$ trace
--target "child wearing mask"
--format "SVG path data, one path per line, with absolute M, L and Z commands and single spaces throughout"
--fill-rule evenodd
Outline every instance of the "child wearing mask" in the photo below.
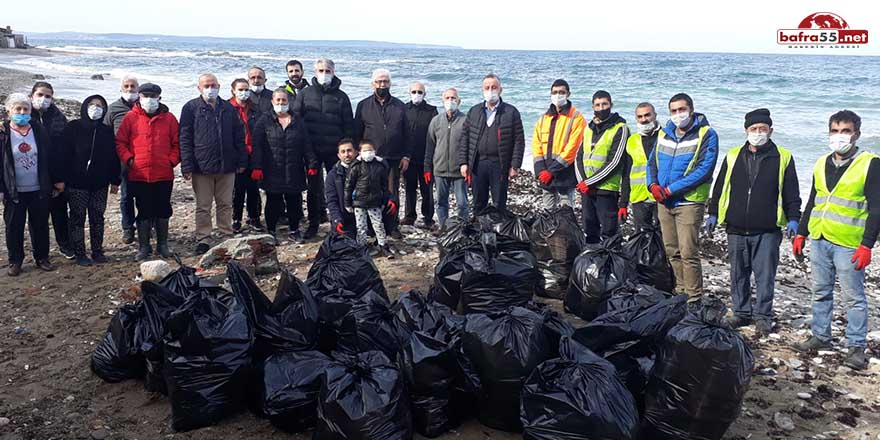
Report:
M 386 243 L 387 239 L 385 229 L 382 222 L 382 211 L 386 204 L 390 208 L 392 216 L 396 214 L 397 207 L 395 202 L 390 199 L 389 182 L 389 165 L 380 157 L 376 156 L 374 146 L 371 141 L 362 140 L 359 145 L 360 152 L 357 158 L 351 166 L 346 181 L 344 197 L 346 210 L 355 214 L 358 241 L 363 244 L 367 243 L 368 229 L 371 223 L 376 236 L 379 247 L 378 253 L 390 259 L 394 257 L 388 248 Z

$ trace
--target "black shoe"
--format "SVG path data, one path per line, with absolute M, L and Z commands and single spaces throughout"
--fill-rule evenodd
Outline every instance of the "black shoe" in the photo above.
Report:
M 248 218 L 247 222 L 247 226 L 248 224 L 254 231 L 259 232 L 263 232 L 264 228 L 259 218 L 253 219 Z
M 762 336 L 772 334 L 773 326 L 773 321 L 766 319 L 759 319 L 755 321 L 755 326 L 757 334 Z
M 317 236 L 318 228 L 317 227 L 309 226 L 303 235 L 303 238 L 307 240 L 307 239 L 311 239 L 316 237 Z
M 44 260 L 38 261 L 36 263 L 36 267 L 44 271 L 50 272 L 55 270 L 56 268 L 50 263 L 48 259 Z
M 395 229 L 390 232 L 390 237 L 396 240 L 404 239 L 399 229 Z
M 93 264 L 92 260 L 85 256 L 86 255 L 82 255 L 80 256 L 76 256 L 75 260 L 77 265 L 85 267 L 92 266 Z
M 232 227 L 233 233 L 236 234 L 241 233 L 242 228 L 242 224 L 241 221 L 237 220 L 232 222 Z
M 280 218 L 279 216 L 277 223 L 278 225 L 282 225 L 289 226 L 289 218 L 286 216 L 281 216 Z
M 429 220 L 424 222 L 424 228 L 428 230 L 434 230 L 436 225 L 437 224 L 433 221 L 432 221 Z
M 725 322 L 731 327 L 729 328 L 737 329 L 751 324 L 752 320 L 748 318 L 739 316 L 738 315 L 734 315 L 728 318 L 725 318 Z
M 320 223 L 322 224 L 329 223 L 330 221 L 327 213 L 326 210 L 323 210 L 323 211 L 320 218 Z
M 108 258 L 106 257 L 104 253 L 99 251 L 100 252 L 93 252 L 91 257 L 93 262 L 96 264 L 106 264 L 110 262 Z
M 289 236 L 291 240 L 292 241 L 297 244 L 301 244 L 305 243 L 305 239 L 302 233 L 301 233 L 298 229 L 291 232 L 290 232 Z
M 135 229 L 133 228 L 127 228 L 123 229 L 123 242 L 126 244 L 131 244 L 135 242 L 136 241 L 135 234 Z
M 76 258 L 76 256 L 75 252 L 71 248 L 64 246 L 59 246 L 59 251 L 61 255 L 65 258 L 69 260 L 72 260 Z
M 855 370 L 863 370 L 867 368 L 869 362 L 864 348 L 860 347 L 850 347 L 846 358 L 844 362 L 844 365 Z
M 198 255 L 202 255 L 208 252 L 211 248 L 209 244 L 205 243 L 198 243 L 195 248 L 195 253 Z
M 9 265 L 7 271 L 7 275 L 11 277 L 15 277 L 19 276 L 22 272 L 22 269 L 21 264 L 17 264 L 13 263 Z
M 792 348 L 796 351 L 803 353 L 808 353 L 820 350 L 824 350 L 832 348 L 832 344 L 827 341 L 823 341 L 819 339 L 814 336 L 810 336 L 806 341 L 799 343 L 792 344 Z
M 394 259 L 395 257 L 394 253 L 390 250 L 388 246 L 387 245 L 385 246 L 380 246 L 379 249 L 379 254 L 384 257 L 388 259 Z
M 149 220 L 140 220 L 136 222 L 139 247 L 135 259 L 137 261 L 145 261 L 152 253 L 151 238 L 153 226 L 153 222 L 150 218 Z

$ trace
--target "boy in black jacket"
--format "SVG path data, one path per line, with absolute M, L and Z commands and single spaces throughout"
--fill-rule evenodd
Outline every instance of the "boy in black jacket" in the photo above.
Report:
M 345 207 L 348 212 L 354 212 L 356 221 L 358 242 L 366 244 L 369 225 L 371 222 L 379 245 L 379 253 L 390 259 L 393 255 L 386 246 L 386 233 L 382 221 L 382 208 L 387 204 L 391 211 L 392 216 L 396 215 L 397 206 L 395 202 L 390 199 L 389 183 L 389 165 L 380 157 L 376 156 L 373 144 L 367 140 L 361 140 L 359 145 L 360 149 L 359 156 L 351 166 L 345 185 Z

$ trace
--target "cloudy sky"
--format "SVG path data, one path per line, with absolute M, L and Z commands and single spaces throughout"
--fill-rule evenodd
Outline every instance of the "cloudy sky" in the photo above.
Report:
M 113 32 L 166 34 L 170 35 L 272 38 L 303 40 L 376 40 L 396 42 L 451 45 L 477 49 L 528 49 L 787 53 L 834 53 L 852 55 L 880 55 L 880 2 L 873 0 L 818 1 L 814 0 L 655 1 L 635 0 L 613 1 L 496 1 L 491 3 L 471 0 L 418 1 L 396 0 L 353 0 L 262 2 L 223 0 L 194 2 L 175 0 L 154 0 L 117 6 L 112 2 L 75 2 L 68 0 L 42 0 L 38 12 L 18 13 L 10 24 L 23 31 L 38 32 L 69 31 L 102 33 Z M 812 13 L 828 11 L 842 16 L 853 29 L 868 29 L 871 42 L 858 49 L 813 50 L 791 49 L 776 44 L 776 29 L 795 28 L 804 17 Z

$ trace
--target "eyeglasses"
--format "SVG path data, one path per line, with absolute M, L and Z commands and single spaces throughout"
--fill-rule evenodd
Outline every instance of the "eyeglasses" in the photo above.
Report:
M 418 90 L 414 90 L 409 93 L 414 94 L 424 95 L 425 92 L 423 91 Z

